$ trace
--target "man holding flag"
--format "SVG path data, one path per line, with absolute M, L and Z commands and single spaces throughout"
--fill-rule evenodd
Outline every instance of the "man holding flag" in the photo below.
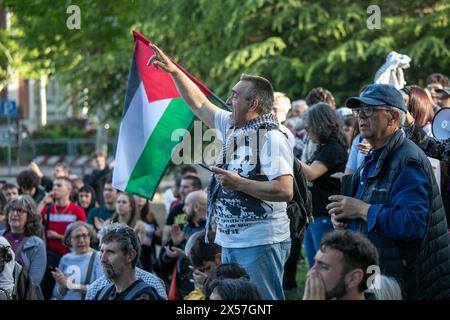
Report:
M 272 84 L 260 76 L 242 75 L 240 81 L 233 87 L 231 96 L 225 101 L 232 112 L 222 110 L 209 101 L 202 88 L 157 47 L 149 44 L 154 53 L 148 61 L 147 65 L 153 64 L 156 69 L 160 68 L 170 74 L 178 92 L 189 107 L 207 126 L 218 130 L 218 136 L 224 143 L 221 156 L 212 168 L 213 173 L 208 189 L 208 222 L 215 217 L 217 224 L 216 243 L 222 246 L 222 263 L 238 263 L 244 267 L 259 290 L 263 299 L 285 299 L 282 287 L 283 268 L 289 254 L 290 248 L 289 220 L 286 213 L 286 202 L 293 198 L 293 154 L 287 138 L 277 129 L 279 124 L 271 113 L 274 98 Z M 150 66 L 148 72 L 153 72 L 154 68 Z

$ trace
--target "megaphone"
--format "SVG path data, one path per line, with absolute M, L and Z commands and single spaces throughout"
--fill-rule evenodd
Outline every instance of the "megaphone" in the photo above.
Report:
M 441 140 L 445 140 L 449 138 L 450 138 L 450 108 L 441 108 L 435 115 L 432 122 L 432 132 L 434 137 Z

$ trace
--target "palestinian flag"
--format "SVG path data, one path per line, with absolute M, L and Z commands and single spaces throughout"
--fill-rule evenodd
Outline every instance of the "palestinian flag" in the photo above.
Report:
M 189 129 L 196 117 L 181 97 L 170 74 L 161 69 L 145 65 L 150 57 L 154 55 L 153 50 L 147 45 L 151 42 L 138 33 L 133 31 L 135 47 L 130 69 L 124 109 L 120 127 L 113 174 L 113 186 L 117 189 L 147 198 L 151 200 L 171 160 L 172 149 L 180 142 L 171 140 L 172 132 L 177 129 Z M 213 94 L 196 79 L 184 70 L 180 68 L 195 82 L 205 95 L 209 97 Z

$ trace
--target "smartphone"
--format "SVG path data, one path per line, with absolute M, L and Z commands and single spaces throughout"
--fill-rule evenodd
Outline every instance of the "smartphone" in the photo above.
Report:
M 211 170 L 210 166 L 206 165 L 207 164 L 200 163 L 199 165 L 207 170 L 211 172 L 215 172 Z

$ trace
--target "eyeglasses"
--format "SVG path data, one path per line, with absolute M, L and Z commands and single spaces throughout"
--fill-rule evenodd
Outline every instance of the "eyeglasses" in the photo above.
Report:
M 433 92 L 438 92 L 436 91 L 440 89 L 443 87 L 436 85 L 429 85 L 426 87 L 428 91 Z
M 14 212 L 20 215 L 23 215 L 28 213 L 28 211 L 22 208 L 11 208 L 10 211 L 11 214 L 15 213 Z
M 353 111 L 353 115 L 356 117 L 360 116 L 362 114 L 364 117 L 369 118 L 367 117 L 372 117 L 375 111 L 383 110 L 386 111 L 391 111 L 391 109 L 385 107 L 373 106 L 367 106 L 367 105 L 359 108 L 355 108 L 351 111 Z
M 77 241 L 82 240 L 80 239 L 85 239 L 89 238 L 89 234 L 78 234 L 80 235 L 72 236 L 71 238 Z

